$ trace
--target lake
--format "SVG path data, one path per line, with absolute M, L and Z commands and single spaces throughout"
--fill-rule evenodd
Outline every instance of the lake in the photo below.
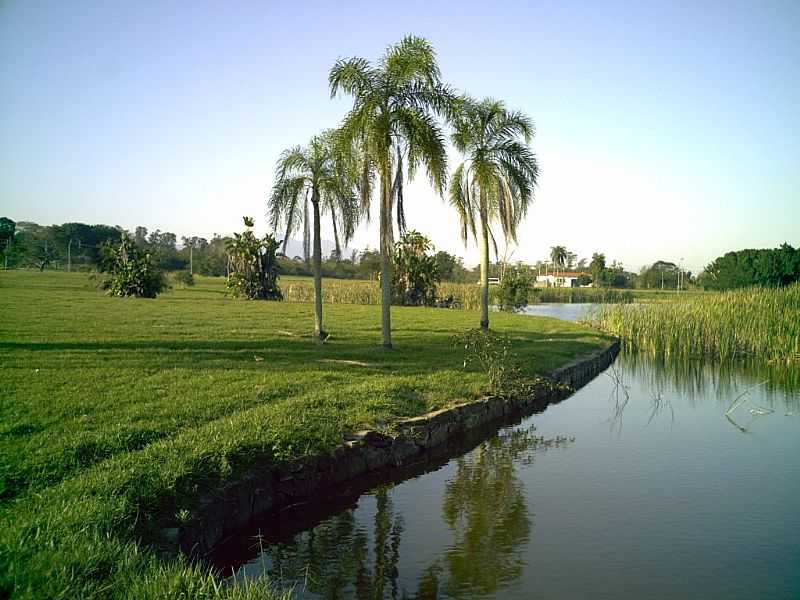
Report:
M 732 369 L 694 363 L 674 364 L 623 353 L 612 367 L 569 398 L 517 424 L 500 429 L 464 453 L 403 481 L 378 483 L 360 495 L 343 490 L 340 498 L 323 498 L 257 524 L 215 558 L 217 564 L 239 579 L 266 572 L 304 598 L 799 598 L 800 589 L 800 400 L 797 369 L 742 365 Z M 572 314 L 573 305 L 549 306 L 548 310 Z

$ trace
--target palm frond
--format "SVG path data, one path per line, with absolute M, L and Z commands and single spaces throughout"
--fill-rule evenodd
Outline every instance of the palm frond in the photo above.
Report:
M 349 95 L 360 96 L 367 94 L 374 86 L 377 74 L 366 59 L 355 57 L 347 59 L 338 59 L 329 73 L 329 85 L 331 98 L 333 98 L 341 91 Z

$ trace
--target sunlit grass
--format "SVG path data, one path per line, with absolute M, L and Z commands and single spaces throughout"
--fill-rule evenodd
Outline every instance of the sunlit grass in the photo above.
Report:
M 190 515 L 200 494 L 214 490 L 253 464 L 277 464 L 333 449 L 353 429 L 417 414 L 480 394 L 486 383 L 483 375 L 461 369 L 463 357 L 452 348 L 452 336 L 478 324 L 478 312 L 415 308 L 393 309 L 395 351 L 380 350 L 380 313 L 375 306 L 325 305 L 326 327 L 333 335 L 323 347 L 312 342 L 313 312 L 309 304 L 255 302 L 227 299 L 219 279 L 199 278 L 195 288 L 176 289 L 153 300 L 108 298 L 84 274 L 11 272 L 0 274 L 0 480 L 2 484 L 0 535 L 0 598 L 14 591 L 14 597 L 269 598 L 275 594 L 267 588 L 226 587 L 196 567 L 156 559 L 148 544 L 165 521 L 186 510 Z M 579 326 L 549 319 L 496 314 L 491 325 L 511 336 L 524 373 L 542 374 L 602 344 L 606 337 Z

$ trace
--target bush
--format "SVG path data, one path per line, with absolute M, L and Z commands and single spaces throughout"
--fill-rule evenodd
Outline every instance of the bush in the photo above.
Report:
M 393 283 L 394 302 L 401 305 L 420 306 L 433 306 L 436 302 L 436 287 L 439 280 L 437 262 L 434 256 L 429 253 L 434 249 L 429 239 L 420 233 L 412 230 L 403 235 L 399 242 L 395 244 Z
M 123 297 L 135 297 L 154 298 L 168 287 L 163 274 L 155 268 L 148 253 L 140 248 L 127 235 L 123 235 L 120 245 L 104 244 L 102 248 L 102 256 L 101 271 L 108 274 L 102 283 L 102 288 L 106 290 L 109 295 Z
M 515 358 L 511 350 L 511 340 L 506 336 L 478 328 L 469 330 L 455 338 L 455 344 L 464 348 L 464 368 L 476 367 L 488 375 L 491 392 L 496 394 L 511 393 L 516 387 L 519 380 L 519 370 L 516 365 Z
M 496 293 L 496 300 L 497 304 L 501 310 L 510 311 L 516 311 L 528 305 L 529 301 L 529 296 L 534 286 L 532 278 L 526 274 L 517 269 L 512 269 L 503 278 Z
M 193 275 L 190 271 L 186 270 L 182 270 L 174 273 L 173 276 L 175 283 L 181 285 L 183 288 L 195 286 Z
M 279 269 L 276 255 L 280 242 L 271 235 L 267 235 L 261 239 L 257 238 L 252 230 L 254 223 L 253 219 L 249 217 L 244 217 L 244 222 L 246 229 L 242 234 L 234 233 L 234 238 L 228 242 L 227 247 L 229 254 L 231 268 L 226 287 L 233 296 L 251 299 L 276 300 L 283 300 L 283 295 L 278 285 Z

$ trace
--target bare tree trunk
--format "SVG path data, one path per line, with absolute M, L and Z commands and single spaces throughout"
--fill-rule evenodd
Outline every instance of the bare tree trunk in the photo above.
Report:
M 314 335 L 319 341 L 324 341 L 326 335 L 323 328 L 322 287 L 321 258 L 321 253 L 320 211 L 318 194 L 315 188 L 312 198 L 313 214 L 313 268 L 314 284 L 315 306 L 315 330 Z
M 390 175 L 388 156 L 386 161 L 381 170 L 380 242 L 381 266 L 380 282 L 381 288 L 381 322 L 383 347 L 388 349 L 392 348 L 391 331 L 392 268 L 393 236 Z
M 480 327 L 485 330 L 489 330 L 489 284 L 488 280 L 489 264 L 489 241 L 487 215 L 485 210 L 481 210 L 481 231 L 480 246 L 481 260 L 480 264 L 481 276 L 481 290 L 480 294 L 481 298 L 481 314 Z M 484 207 L 483 197 L 480 202 Z M 480 194 L 483 195 L 483 190 Z

